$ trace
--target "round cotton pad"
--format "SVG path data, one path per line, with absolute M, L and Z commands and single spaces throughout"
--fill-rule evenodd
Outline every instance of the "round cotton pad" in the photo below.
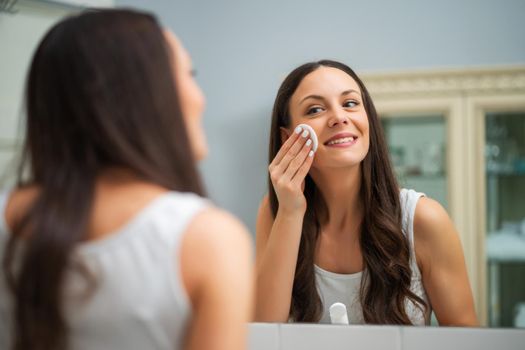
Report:
M 304 130 L 308 130 L 310 139 L 312 140 L 312 149 L 315 153 L 318 147 L 318 140 L 315 131 L 309 125 L 305 124 L 299 124 L 298 127 L 300 127 Z

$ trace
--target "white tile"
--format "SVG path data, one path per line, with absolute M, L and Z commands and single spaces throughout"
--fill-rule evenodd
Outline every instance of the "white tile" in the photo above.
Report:
M 279 324 L 275 323 L 249 323 L 249 329 L 248 350 L 280 350 L 279 345 Z
M 456 349 L 465 350 L 525 350 L 525 329 L 498 329 L 476 328 L 414 327 L 402 327 L 401 334 L 402 350 L 452 350 Z
M 400 343 L 400 331 L 399 327 L 387 326 L 351 326 L 329 325 L 289 324 L 283 324 L 281 327 L 281 350 L 346 350 L 350 349 L 371 350 L 401 350 Z

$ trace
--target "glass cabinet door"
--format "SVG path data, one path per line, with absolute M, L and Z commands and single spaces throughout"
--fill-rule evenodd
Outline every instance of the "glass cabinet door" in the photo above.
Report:
M 490 327 L 525 327 L 525 111 L 520 113 L 485 113 L 485 133 L 486 223 L 486 243 L 488 306 L 488 319 Z
M 425 115 L 394 115 L 381 118 L 390 156 L 399 185 L 403 188 L 413 189 L 424 193 L 429 197 L 438 201 L 447 211 L 449 206 L 448 197 L 447 160 L 447 140 L 446 119 L 441 115 Z M 433 312 L 431 319 L 432 326 L 438 324 Z
M 398 72 L 365 76 L 365 82 L 372 95 L 385 132 L 391 158 L 400 186 L 417 190 L 440 202 L 451 218 L 461 241 L 478 320 L 482 326 L 503 327 L 525 327 L 525 66 L 466 70 Z
M 391 159 L 400 187 L 410 188 L 423 193 L 441 203 L 445 209 L 448 209 L 448 198 L 446 168 L 446 146 L 447 142 L 446 127 L 446 119 L 440 115 L 424 115 L 412 116 L 395 115 L 381 118 L 388 146 Z

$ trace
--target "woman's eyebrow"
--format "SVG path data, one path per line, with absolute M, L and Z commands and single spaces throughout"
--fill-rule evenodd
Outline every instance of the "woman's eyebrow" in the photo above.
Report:
M 360 95 L 359 91 L 352 89 L 348 89 L 350 90 L 343 91 L 341 94 L 341 96 L 345 96 L 352 93 L 355 93 L 360 96 Z
M 304 102 L 306 100 L 312 98 L 312 99 L 321 100 L 321 101 L 325 99 L 322 96 L 318 95 L 309 95 L 305 97 L 298 103 L 300 104 Z
M 314 99 L 323 101 L 324 99 L 325 98 L 319 95 L 312 94 L 305 97 L 298 103 L 301 104 L 306 100 L 309 99 Z M 341 96 L 344 96 L 354 93 L 360 96 L 360 92 L 354 89 L 349 89 L 347 90 L 346 90 L 341 93 Z

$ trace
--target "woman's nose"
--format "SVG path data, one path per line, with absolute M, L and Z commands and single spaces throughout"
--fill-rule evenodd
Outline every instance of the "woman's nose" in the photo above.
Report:
M 329 120 L 329 127 L 333 127 L 339 124 L 345 124 L 345 125 L 349 123 L 349 119 L 344 110 L 338 109 L 333 111 L 332 115 Z

